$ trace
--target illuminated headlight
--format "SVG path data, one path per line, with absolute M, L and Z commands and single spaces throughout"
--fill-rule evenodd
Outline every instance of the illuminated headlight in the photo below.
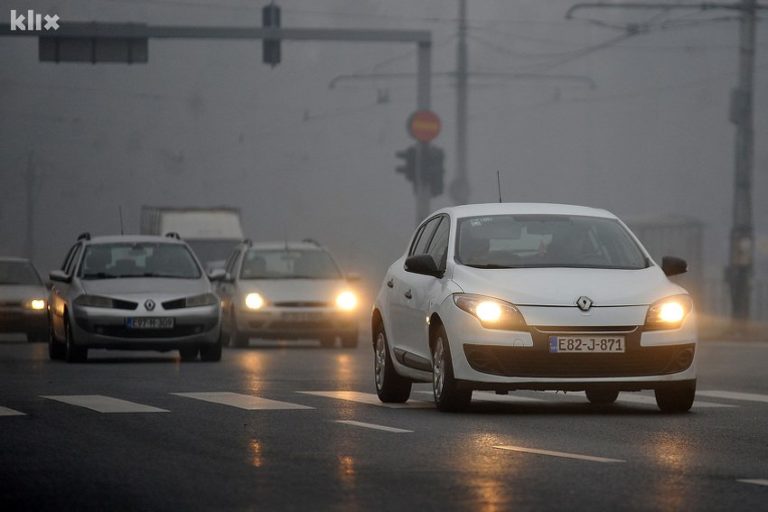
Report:
M 491 329 L 508 330 L 527 330 L 527 326 L 521 314 L 514 305 L 507 302 L 492 298 L 479 295 L 467 294 L 454 294 L 453 299 L 456 306 L 477 318 L 483 327 Z
M 36 311 L 40 311 L 46 308 L 46 301 L 43 299 L 32 299 L 25 304 L 26 308 Z
M 265 301 L 263 297 L 258 293 L 249 293 L 245 298 L 245 304 L 248 309 L 255 310 L 261 309 L 265 305 Z
M 114 303 L 113 299 L 105 297 L 93 295 L 81 295 L 75 299 L 74 304 L 79 306 L 99 308 L 114 308 Z
M 336 298 L 336 306 L 340 309 L 346 311 L 350 311 L 354 310 L 357 306 L 357 297 L 353 292 L 349 291 L 344 291 L 339 294 Z
M 208 306 L 217 304 L 219 300 L 217 296 L 211 293 L 203 294 L 186 298 L 186 307 L 195 307 Z
M 650 306 L 646 317 L 645 330 L 653 330 L 676 329 L 680 327 L 687 316 L 691 311 L 693 306 L 691 299 L 688 295 L 677 295 L 660 300 Z

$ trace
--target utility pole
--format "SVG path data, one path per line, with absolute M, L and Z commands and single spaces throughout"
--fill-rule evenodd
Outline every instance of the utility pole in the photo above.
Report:
M 24 254 L 28 259 L 33 260 L 35 251 L 34 228 L 34 207 L 35 185 L 36 180 L 35 177 L 34 156 L 32 150 L 28 154 L 26 171 L 25 176 L 25 206 L 26 228 Z
M 456 84 L 456 175 L 450 186 L 449 190 L 451 197 L 456 204 L 465 204 L 469 201 L 470 189 L 467 173 L 467 148 L 467 141 L 468 119 L 467 115 L 468 101 L 468 58 L 466 37 L 467 33 L 467 0 L 459 0 Z
M 753 272 L 754 235 L 752 204 L 752 184 L 754 143 L 753 126 L 753 99 L 755 40 L 755 16 L 758 9 L 768 9 L 766 5 L 757 4 L 756 0 L 741 0 L 734 3 L 705 2 L 696 4 L 652 3 L 629 2 L 625 3 L 596 2 L 576 4 L 567 11 L 566 18 L 571 19 L 575 10 L 604 8 L 639 10 L 643 9 L 667 11 L 676 10 L 723 10 L 738 11 L 740 15 L 739 84 L 731 94 L 730 120 L 736 125 L 735 146 L 734 150 L 735 158 L 732 225 L 730 235 L 730 255 L 727 273 L 730 289 L 733 324 L 738 331 L 750 317 L 751 303 L 751 288 Z
M 417 71 L 417 109 L 421 111 L 429 111 L 431 104 L 431 41 L 418 42 Z M 422 222 L 430 213 L 430 192 L 424 176 L 425 172 L 424 166 L 426 154 L 428 150 L 428 144 L 420 141 L 417 145 L 415 181 L 416 193 L 416 225 Z

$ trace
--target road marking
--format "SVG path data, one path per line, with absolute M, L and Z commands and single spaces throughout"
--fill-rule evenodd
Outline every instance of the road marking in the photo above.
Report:
M 337 420 L 334 422 L 338 423 L 372 429 L 395 433 L 411 433 L 414 431 L 380 425 L 350 420 Z
M 24 415 L 26 414 L 12 409 L 0 406 L 0 416 L 17 416 Z
M 768 486 L 768 479 L 738 479 L 739 482 L 753 484 L 763 486 Z
M 503 445 L 498 446 L 494 446 L 494 448 L 503 450 L 528 453 L 550 456 L 582 460 L 594 462 L 607 463 L 620 463 L 627 462 L 624 460 L 600 457 L 578 454 L 564 452 L 536 449 L 515 446 Z
M 54 396 L 43 396 L 41 397 L 72 405 L 87 408 L 102 413 L 138 413 L 169 412 L 167 410 L 101 395 L 58 395 Z
M 696 391 L 697 395 L 700 395 L 715 398 L 720 398 L 736 400 L 750 401 L 768 403 L 768 395 L 757 394 L 753 393 L 745 393 L 725 391 L 715 390 L 709 391 Z
M 337 399 L 367 404 L 377 406 L 396 409 L 407 408 L 433 408 L 434 404 L 431 402 L 416 400 L 409 401 L 405 403 L 384 403 L 379 400 L 378 396 L 374 394 L 351 391 L 299 391 L 298 393 Z
M 656 405 L 656 400 L 654 396 L 643 395 L 633 392 L 621 392 L 616 402 L 623 402 L 643 404 Z M 739 406 L 728 404 L 724 404 L 695 400 L 693 406 L 695 408 L 731 408 Z M 568 392 L 566 396 L 583 397 L 586 401 L 586 393 L 582 391 L 576 392 Z
M 257 396 L 241 394 L 229 392 L 196 392 L 192 393 L 170 393 L 174 395 L 234 407 L 247 410 L 281 410 L 314 409 L 311 407 L 298 404 L 265 399 Z

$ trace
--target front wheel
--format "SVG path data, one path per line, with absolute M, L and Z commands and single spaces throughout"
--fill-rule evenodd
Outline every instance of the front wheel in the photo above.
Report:
M 593 389 L 586 389 L 586 396 L 590 403 L 597 405 L 608 405 L 612 404 L 618 399 L 619 391 L 615 390 Z
M 396 371 L 389 352 L 387 340 L 383 325 L 380 322 L 374 333 L 375 337 L 374 350 L 374 360 L 375 382 L 377 394 L 380 400 L 385 403 L 403 403 L 407 401 L 410 395 L 412 384 L 410 380 L 399 375 Z
M 221 335 L 219 339 L 216 344 L 210 345 L 205 345 L 200 347 L 200 357 L 202 361 L 207 362 L 216 362 L 221 360 L 222 354 L 222 350 L 223 342 Z
M 71 326 L 69 321 L 65 321 L 65 352 L 64 356 L 67 363 L 83 362 L 87 361 L 88 349 L 89 348 L 76 345 L 75 342 Z
M 469 405 L 472 395 L 472 390 L 460 389 L 454 376 L 452 360 L 447 335 L 443 326 L 439 326 L 436 334 L 433 352 L 433 389 L 434 399 L 438 410 L 445 412 L 457 412 L 463 410 Z
M 64 359 L 66 351 L 65 345 L 57 341 L 52 327 L 49 327 L 48 348 L 49 358 L 52 360 L 59 360 Z
M 654 390 L 658 407 L 662 412 L 669 413 L 683 413 L 689 411 L 693 404 L 695 398 L 696 384 L 696 380 L 667 385 L 668 386 Z
M 183 347 L 179 349 L 180 358 L 184 362 L 188 362 L 195 361 L 197 357 L 199 351 L 198 347 Z

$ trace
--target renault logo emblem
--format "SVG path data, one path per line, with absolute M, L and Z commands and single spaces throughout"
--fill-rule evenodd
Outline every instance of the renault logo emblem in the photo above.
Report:
M 585 312 L 589 310 L 591 308 L 592 304 L 592 300 L 586 296 L 582 296 L 578 298 L 577 302 L 577 306 L 578 306 L 580 310 Z
M 149 299 L 145 301 L 144 305 L 146 310 L 148 311 L 152 311 L 154 310 L 156 305 L 154 301 L 151 299 Z

